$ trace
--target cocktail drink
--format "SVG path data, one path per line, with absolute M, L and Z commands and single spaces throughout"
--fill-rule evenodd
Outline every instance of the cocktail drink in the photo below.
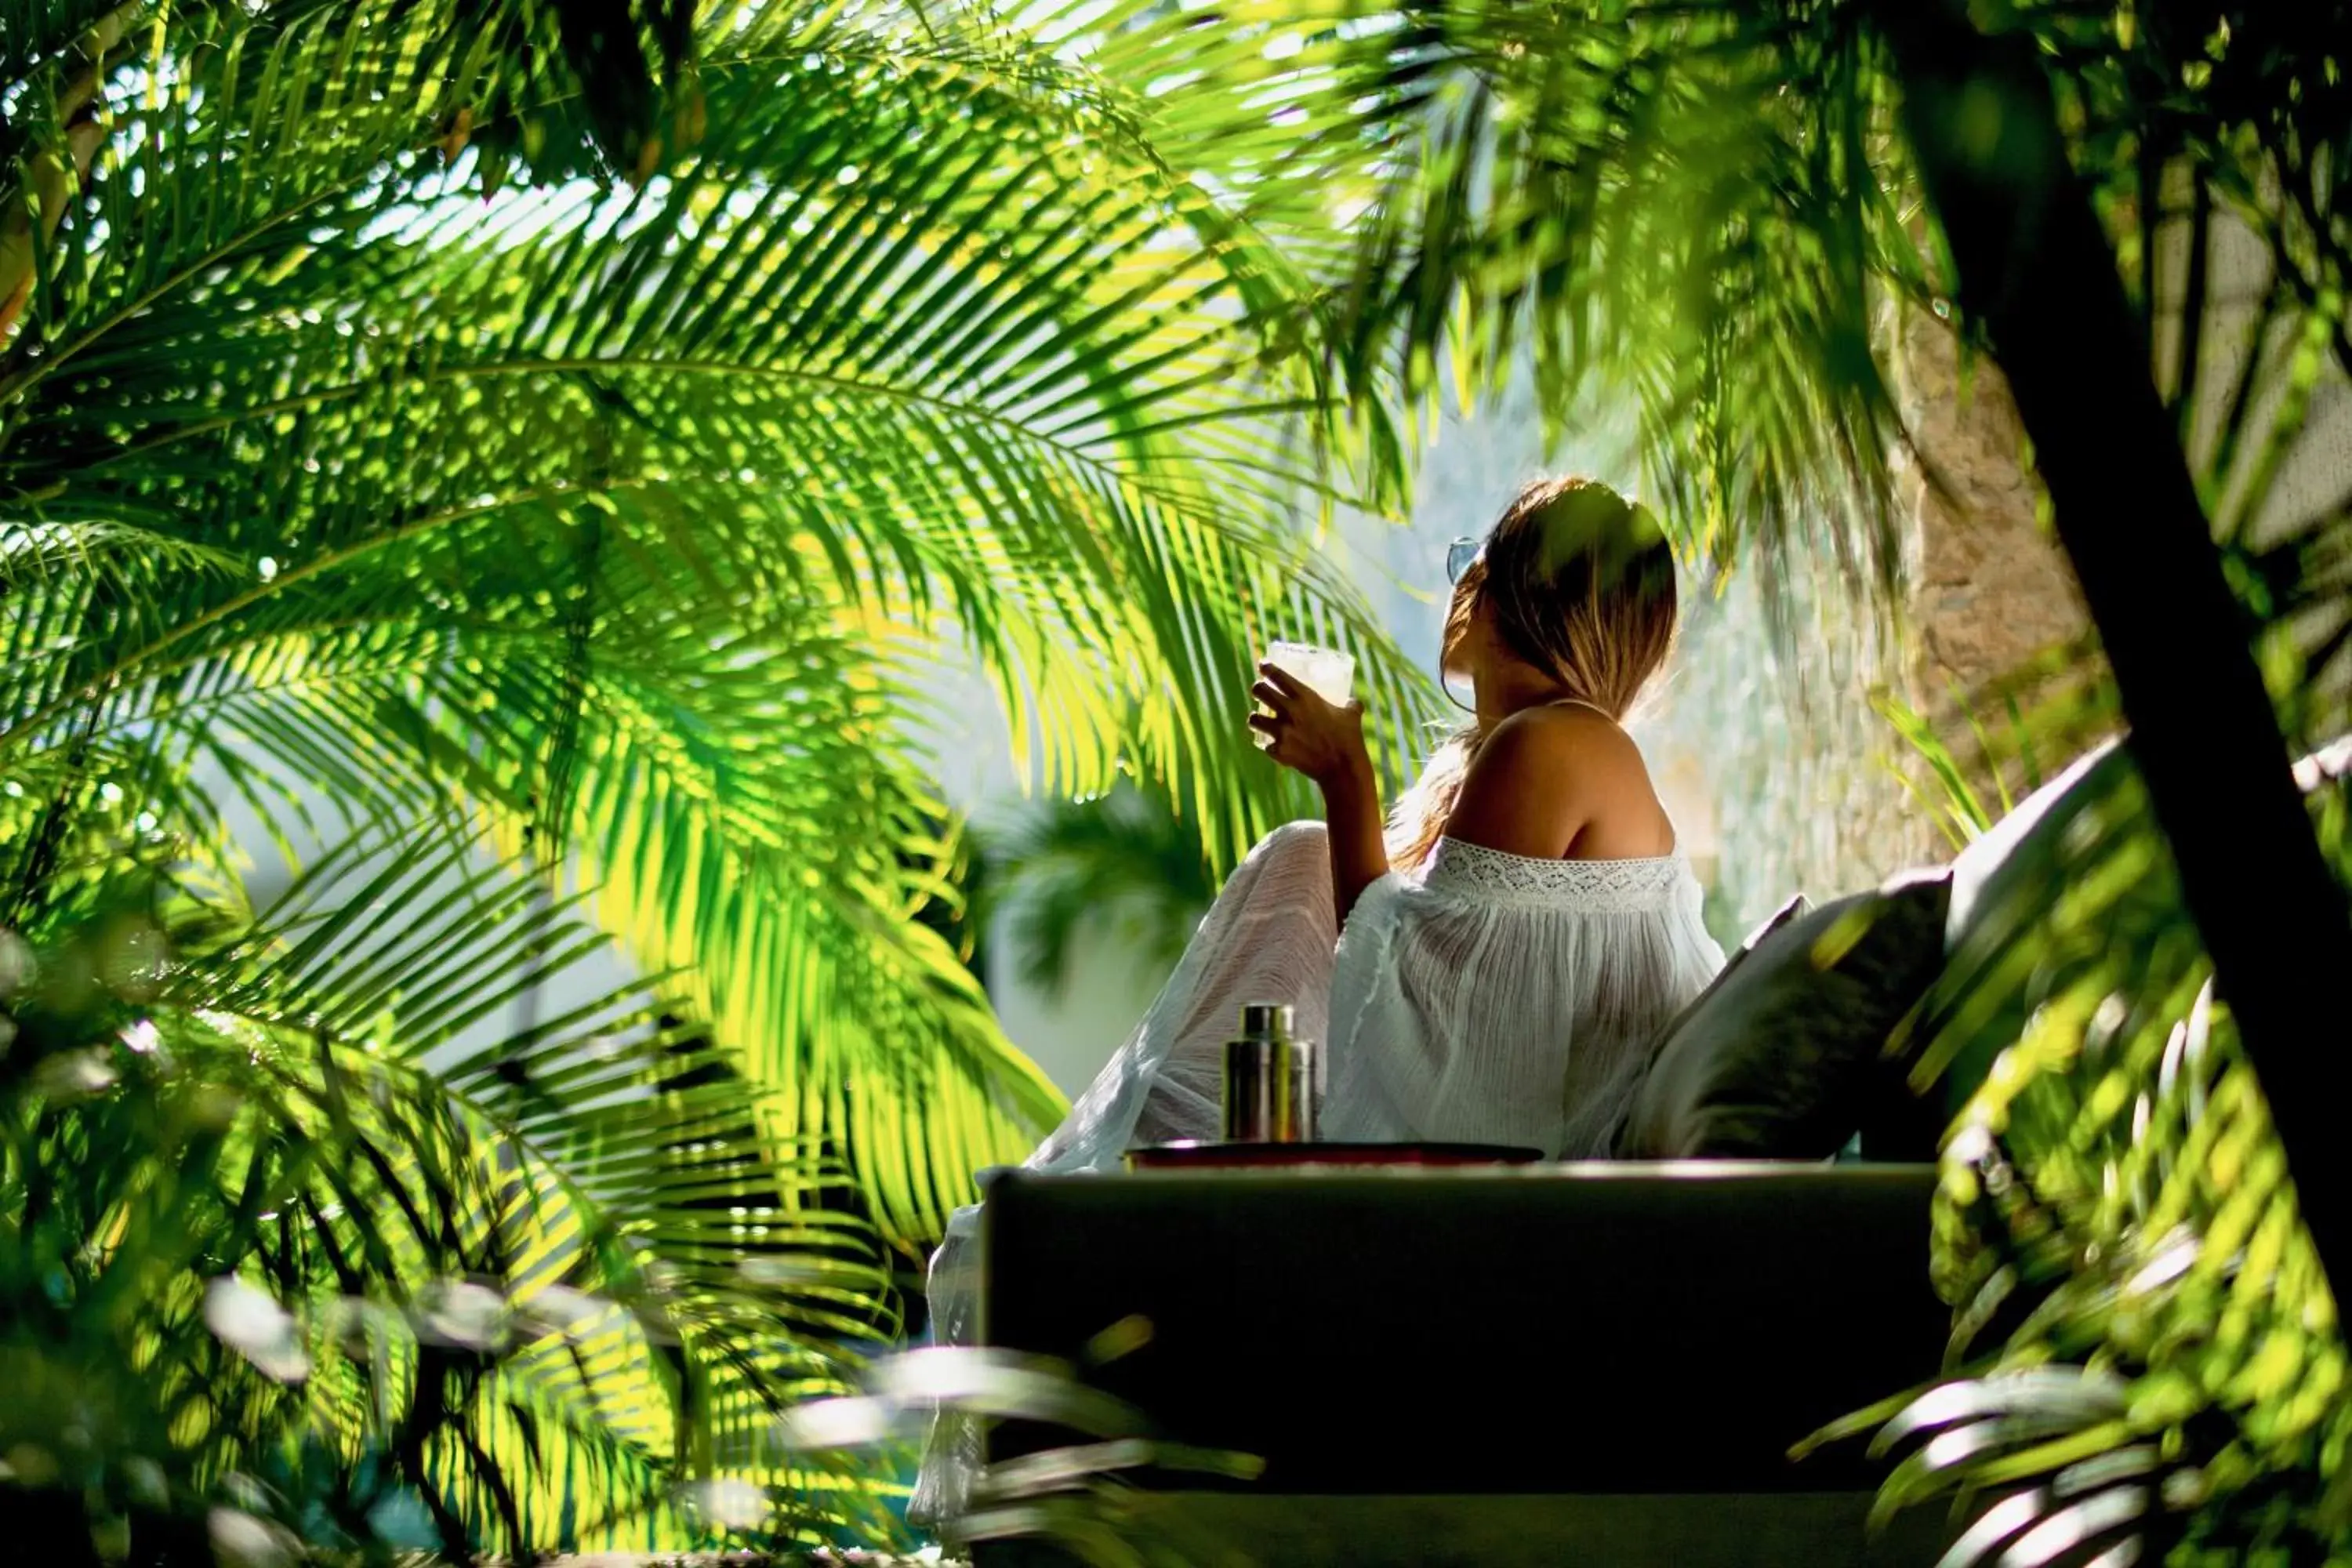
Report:
M 1286 672 L 1334 706 L 1343 706 L 1350 700 L 1354 658 L 1347 653 L 1313 645 L 1289 641 L 1275 641 L 1268 646 L 1264 661 Z M 1254 731 L 1254 740 L 1261 750 L 1270 745 L 1273 738 L 1262 731 Z

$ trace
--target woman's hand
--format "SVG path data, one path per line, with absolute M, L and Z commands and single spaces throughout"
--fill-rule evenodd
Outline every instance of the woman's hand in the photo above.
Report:
M 1277 763 L 1301 773 L 1329 795 L 1335 790 L 1370 784 L 1372 775 L 1362 729 L 1362 706 L 1353 700 L 1342 706 L 1331 704 L 1288 673 L 1269 663 L 1261 663 L 1252 696 L 1271 711 L 1250 715 L 1249 726 L 1271 738 L 1268 754 Z
M 1271 711 L 1250 716 L 1250 727 L 1270 737 L 1269 755 L 1313 780 L 1324 795 L 1338 929 L 1343 931 L 1348 917 L 1363 890 L 1388 870 L 1376 781 L 1363 736 L 1361 704 L 1332 705 L 1287 672 L 1263 662 L 1251 695 Z

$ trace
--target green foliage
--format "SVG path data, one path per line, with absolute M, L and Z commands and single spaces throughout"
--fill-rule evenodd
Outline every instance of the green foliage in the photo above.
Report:
M 1931 816 L 1955 850 L 1979 838 L 2018 805 L 2009 774 L 2027 795 L 2043 786 L 2041 753 L 2054 747 L 2062 756 L 2084 752 L 2116 722 L 2114 695 L 2091 647 L 2060 647 L 1974 698 L 1955 687 L 1950 693 L 1957 720 L 1943 726 L 1884 689 L 1872 691 L 1870 704 L 1903 744 L 1899 755 L 1925 772 L 1924 779 L 1895 762 L 1887 765 L 1912 799 Z M 2021 687 L 2045 686 L 2049 677 L 2074 678 L 2074 687 L 2039 690 L 2030 714 L 2018 695 Z M 1997 730 L 1988 726 L 1981 709 L 1996 701 L 2004 711 Z M 1948 734 L 1947 730 L 1965 730 L 1965 736 Z
M 2141 787 L 2123 752 L 2107 751 L 2024 833 L 1966 914 L 1950 969 L 1927 1004 L 1919 1075 L 1981 1079 L 1948 1138 L 1936 1213 L 1936 1283 L 1957 1311 L 1949 1382 L 1854 1418 L 1851 1431 L 1879 1425 L 1878 1450 L 1901 1456 L 1880 1497 L 1881 1513 L 1955 1492 L 1982 1502 L 1955 1562 L 2085 1563 L 2135 1537 L 2183 1563 L 2334 1560 L 2352 1535 L 2345 1473 L 2347 1355 L 2336 1304 L 2298 1216 L 2283 1151 L 2180 895 Z M 2352 755 L 2340 747 L 2305 768 L 2317 829 L 2334 865 L 2352 877 L 2352 797 L 2340 782 Z
M 1229 864 L 1286 806 L 1236 725 L 1254 646 L 1281 628 L 1356 650 L 1381 734 L 1400 742 L 1426 693 L 1287 520 L 1297 498 L 1334 493 L 1315 453 L 1344 436 L 1306 356 L 1240 328 L 1235 307 L 1293 298 L 1308 285 L 1098 107 L 1110 89 L 976 19 L 783 7 L 706 18 L 697 69 L 707 125 L 692 153 L 632 193 L 577 182 L 478 198 L 467 161 L 443 167 L 444 126 L 499 77 L 497 43 L 459 12 L 350 5 L 185 14 L 123 63 L 103 154 L 38 263 L 0 383 L 0 483 L 12 499 L 9 551 L 57 565 L 13 599 L 5 742 L 20 778 L 74 756 L 209 835 L 220 802 L 188 782 L 201 764 L 273 823 L 314 792 L 362 822 L 454 800 L 597 889 L 597 914 L 651 968 L 691 965 L 691 999 L 778 1096 L 776 1133 L 835 1137 L 892 1234 L 918 1241 L 968 1192 L 972 1166 L 1018 1152 L 1059 1101 L 1002 1038 L 955 956 L 910 919 L 948 852 L 908 729 L 942 648 L 977 652 L 1051 788 L 1100 790 L 1125 761 Z
M 1885 690 L 1873 692 L 1872 704 L 1928 774 L 1925 784 L 1896 765 L 1892 770 L 1912 798 L 1932 816 L 1948 842 L 1958 848 L 1985 833 L 1999 816 L 2014 806 L 2003 788 L 1998 814 L 1989 809 L 1958 754 L 1927 718 Z
M 1296 519 L 1402 493 L 1402 445 L 1327 376 L 1325 283 L 1303 214 L 1220 187 L 1236 153 L 1184 135 L 1181 110 L 1115 47 L 1090 58 L 963 6 L 299 0 L 245 5 L 0 2 L 0 921 L 52 960 L 97 940 L 93 900 L 140 905 L 172 958 L 169 991 L 77 1004 L 7 1061 L 115 1064 L 70 1102 L 23 1078 L 4 1220 L 26 1262 L 5 1281 L 43 1388 L 124 1384 L 142 1405 L 100 1434 L 46 1404 L 26 1429 L 116 1509 L 131 1458 L 159 1468 L 169 1502 L 253 1508 L 258 1455 L 292 1488 L 320 1463 L 354 1520 L 378 1480 L 430 1504 L 444 1549 L 717 1539 L 730 1520 L 785 1539 L 863 1519 L 872 1487 L 777 1457 L 764 1440 L 787 1402 L 832 1388 L 843 1344 L 889 1335 L 888 1263 L 919 1252 L 982 1166 L 1024 1153 L 1062 1101 L 1004 1037 L 943 930 L 964 847 L 925 772 L 939 668 L 978 659 L 1046 790 L 1096 793 L 1131 777 L 1222 867 L 1295 805 L 1239 723 L 1256 647 L 1290 634 L 1349 647 L 1384 754 L 1400 759 L 1429 699 Z M 279 1303 L 310 1364 L 299 1387 L 240 1365 L 199 1331 L 205 1279 L 235 1275 Z M 648 980 L 600 1013 L 497 1026 L 603 932 Z M 507 1324 L 485 1345 L 435 1342 L 436 1302 L 480 1284 Z M 255 825 L 302 874 L 258 915 L 247 883 Z M 513 1326 L 558 1285 L 597 1306 L 586 1331 Z M 116 1043 L 142 1020 L 178 1066 L 166 1074 Z M 112 1254 L 73 1255 L 121 1202 L 130 1218 Z M 366 1362 L 341 1348 L 358 1323 L 394 1347 Z M 127 1376 L 168 1353 L 190 1368 L 176 1380 Z
M 671 1015 L 657 985 L 640 982 L 544 1019 L 528 1005 L 538 986 L 603 944 L 513 865 L 485 862 L 459 842 L 378 841 L 323 859 L 264 911 L 141 867 L 166 859 L 152 840 L 100 876 L 53 878 L 75 891 L 5 945 L 7 1054 L 0 1061 L 0 1372 L 12 1392 L 0 1423 L 15 1508 L 164 1547 L 209 1507 L 319 1544 L 397 1545 L 404 1507 L 451 1557 L 566 1541 L 590 1544 L 724 1539 L 695 1500 L 719 1484 L 757 1500 L 735 1526 L 818 1540 L 847 1522 L 878 1531 L 856 1489 L 818 1486 L 772 1442 L 772 1424 L 802 1398 L 845 1386 L 852 1361 L 826 1345 L 887 1335 L 881 1245 L 868 1225 L 824 1197 L 845 1188 L 838 1173 L 762 1141 L 748 1112 L 758 1092 Z
M 1059 1100 L 1005 1042 L 927 906 L 961 855 L 908 740 L 941 654 L 975 653 L 1052 789 L 1099 794 L 1130 773 L 1224 867 L 1286 806 L 1236 722 L 1254 647 L 1279 630 L 1349 647 L 1385 748 L 1400 752 L 1426 695 L 1289 521 L 1296 500 L 1401 494 L 1402 441 L 1380 412 L 1388 389 L 1468 395 L 1528 357 L 1555 416 L 1597 387 L 1635 400 L 1661 510 L 1688 552 L 1721 559 L 1824 523 L 1864 575 L 1892 575 L 1886 455 L 1901 437 L 1875 327 L 1887 305 L 1942 302 L 1934 215 L 1912 211 L 1891 73 L 1866 4 L 1304 5 L 1040 10 L 1016 29 L 971 9 L 310 0 L 247 6 L 0 1 L 0 893 L 48 972 L 113 928 L 134 850 L 163 876 L 149 908 L 173 989 L 24 1004 L 33 1046 L 11 1053 L 9 1244 L 30 1387 L 174 1357 L 186 1373 L 133 1382 L 102 1443 L 44 1402 L 37 1447 L 90 1486 L 16 1489 L 143 1507 L 150 1462 L 167 1499 L 253 1500 L 224 1466 L 295 1431 L 441 1505 L 443 1535 L 520 1546 L 545 1539 L 569 1465 L 651 1519 L 685 1477 L 771 1486 L 797 1510 L 831 1492 L 758 1448 L 778 1401 L 823 1384 L 828 1341 L 878 1326 L 866 1247 L 919 1247 L 983 1163 L 1020 1152 Z M 1939 1245 L 1948 1284 L 1972 1303 L 2060 1278 L 2000 1354 L 2087 1371 L 1952 1393 L 1904 1488 L 2066 1476 L 2004 1516 L 2021 1561 L 2105 1540 L 2124 1500 L 2194 1506 L 2191 1542 L 2300 1544 L 2339 1528 L 2326 1420 L 2275 1379 L 2339 1363 L 2259 1107 L 2134 786 L 2107 772 L 2094 813 L 1985 905 L 1929 1059 L 2002 1061 L 1954 1168 Z M 1996 8 L 2059 74 L 2072 153 L 2095 187 L 2293 737 L 2342 729 L 2352 655 L 2346 500 L 2272 504 L 2322 384 L 2347 368 L 2343 2 L 2201 12 L 2045 2 Z M 619 1061 L 551 1024 L 459 1042 L 578 941 L 521 912 L 553 882 L 656 975 Z M 480 1275 L 510 1308 L 551 1275 L 613 1308 L 593 1356 L 518 1333 L 424 1365 L 442 1282 Z M 301 1388 L 198 1335 L 202 1279 L 234 1273 L 298 1310 Z M 752 1238 L 709 1217 L 748 1174 L 808 1226 L 772 1277 L 828 1282 L 804 1308 L 737 1296 Z M 346 841 L 351 888 L 314 867 L 283 911 L 248 912 L 229 825 L 243 814 L 297 846 Z M 417 1347 L 362 1367 L 322 1295 L 382 1303 Z M 2215 247 L 2250 235 L 2268 268 L 2251 312 L 2216 312 Z M 668 1187 L 667 1150 L 751 1161 Z M 413 824 L 495 847 L 460 867 Z M 120 1042 L 143 1019 L 186 1076 Z M 2016 1396 L 2009 1426 L 1939 1427 Z
M 1881 54 L 1852 5 L 1584 5 L 1539 8 L 1342 0 L 1339 5 L 1254 9 L 1230 47 L 1259 57 L 1234 66 L 1225 89 L 1244 105 L 1281 101 L 1297 132 L 1249 168 L 1257 184 L 1315 191 L 1358 219 L 1359 243 L 1346 258 L 1335 353 L 1350 384 L 1368 396 L 1397 376 L 1412 397 L 1470 396 L 1531 363 L 1547 419 L 1569 418 L 1591 397 L 1633 404 L 1660 517 L 1690 552 L 1728 563 L 1748 540 L 1775 545 L 1837 513 L 1853 526 L 1838 533 L 1883 580 L 1895 571 L 1895 538 L 1878 504 L 1895 428 L 1892 393 L 1874 350 L 1878 316 L 1890 292 L 1925 299 L 1925 270 L 1906 231 L 1901 163 Z M 1159 40 L 1171 55 L 1189 42 L 1214 69 L 1206 16 L 1179 12 L 1163 22 Z
M 1048 803 L 1002 835 L 992 836 L 987 848 L 989 904 L 1012 912 L 1011 932 L 1024 956 L 1023 979 L 1057 994 L 1068 982 L 1076 941 L 1082 931 L 1115 931 L 1120 949 L 1145 971 L 1172 969 L 1219 889 L 1206 850 L 1187 824 L 1133 789 L 1120 789 L 1086 801 Z

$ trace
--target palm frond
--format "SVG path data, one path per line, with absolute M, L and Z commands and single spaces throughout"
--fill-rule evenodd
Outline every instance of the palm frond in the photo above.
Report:
M 1092 801 L 1051 804 L 1003 834 L 992 835 L 984 851 L 989 868 L 986 915 L 1010 910 L 1026 982 L 1056 993 L 1066 984 L 1079 932 L 1120 921 L 1121 947 L 1146 969 L 1172 967 L 1217 891 L 1207 851 L 1183 820 L 1136 790 L 1118 790 Z
M 5 1173 L 27 1223 L 10 1230 L 9 1270 L 37 1266 L 50 1234 L 113 1238 L 81 1262 L 48 1315 L 67 1357 L 16 1339 L 37 1370 L 124 1346 L 109 1329 L 128 1311 L 129 1353 L 177 1356 L 150 1379 L 160 1461 L 201 1490 L 305 1415 L 352 1461 L 377 1451 L 431 1500 L 452 1546 L 704 1539 L 677 1488 L 693 1475 L 775 1489 L 774 1531 L 830 1531 L 859 1493 L 808 1486 L 809 1468 L 775 1459 L 768 1427 L 798 1400 L 845 1386 L 853 1345 L 889 1331 L 877 1237 L 847 1208 L 845 1173 L 761 1136 L 753 1093 L 725 1054 L 679 1026 L 656 985 L 639 982 L 543 1019 L 516 1006 L 600 942 L 511 866 L 469 857 L 467 841 L 358 841 L 320 860 L 259 916 L 204 902 L 167 901 L 132 1019 L 121 996 L 100 1000 L 96 1025 L 117 1037 L 94 1051 L 43 1033 L 77 1017 L 48 993 L 10 1001 L 29 1037 L 11 1063 L 16 1107 L 42 1151 Z M 205 1291 L 201 1270 L 240 1275 L 294 1310 L 268 1339 Z M 59 1101 L 58 1062 L 83 1062 L 96 1092 Z M 37 1404 L 20 1413 L 37 1437 L 55 1441 Z M 81 1366 L 95 1387 L 130 1369 Z M 201 1312 L 215 1331 L 191 1341 L 185 1327 Z
M 2334 1299 L 2313 1249 L 2259 1086 L 2240 1048 L 2126 752 L 2114 748 L 2084 764 L 1963 909 L 1952 966 L 1926 1004 L 1917 1079 L 1975 1083 L 1947 1144 L 1935 1220 L 1937 1287 L 1956 1310 L 1948 1382 L 1923 1392 L 1881 1429 L 1878 1449 L 1902 1457 L 1884 1485 L 1881 1513 L 1948 1496 L 1968 1502 L 1974 1518 L 1954 1562 L 2087 1563 L 2112 1550 L 2197 1563 L 2309 1552 L 2337 1539 L 2346 1355 Z M 2336 863 L 2347 871 L 2345 793 L 2322 764 L 2307 770 L 2315 824 Z
M 1324 336 L 1339 375 L 1367 396 L 1394 376 L 1411 396 L 1470 395 L 1530 366 L 1548 420 L 1573 418 L 1595 393 L 1638 404 L 1643 455 L 1664 516 L 1691 551 L 1727 563 L 1742 543 L 1829 534 L 1857 571 L 1891 580 L 1898 543 L 1883 508 L 1887 455 L 1901 432 L 1875 342 L 1878 317 L 1894 299 L 1927 300 L 1927 274 L 1900 205 L 1905 172 L 1874 40 L 1849 6 L 1695 8 L 1676 4 L 1528 12 L 1405 4 L 1351 4 L 1251 16 L 1247 26 L 1175 13 L 1103 46 L 1163 65 L 1196 58 L 1206 82 L 1170 95 L 1170 116 L 1204 141 L 1220 131 L 1247 149 L 1234 173 L 1245 206 L 1262 192 L 1271 232 L 1339 208 L 1359 241 L 1322 262 L 1337 296 Z
M 982 20 L 767 7 L 745 28 L 710 23 L 694 49 L 705 122 L 691 153 L 630 194 L 581 184 L 473 198 L 474 167 L 439 168 L 447 118 L 495 66 L 492 42 L 455 45 L 450 14 L 413 7 L 360 34 L 319 7 L 191 23 L 199 48 L 119 119 L 86 202 L 59 233 L 7 375 L 6 480 L 26 529 L 142 529 L 242 563 L 247 577 L 168 571 L 136 593 L 93 599 L 63 570 L 42 597 L 54 625 L 19 665 L 6 723 L 13 768 L 51 767 L 91 713 L 109 743 L 147 736 L 164 755 L 142 791 L 201 834 L 231 801 L 299 841 L 316 808 L 363 828 L 448 801 L 568 847 L 604 920 L 654 969 L 693 964 L 696 999 L 774 1087 L 778 1132 L 835 1138 L 897 1234 L 919 1239 L 968 1192 L 971 1168 L 1014 1153 L 1059 1103 L 999 1037 L 969 975 L 906 920 L 939 812 L 896 731 L 925 700 L 913 670 L 948 647 L 979 654 L 1048 788 L 1099 791 L 1127 764 L 1176 801 L 1222 865 L 1292 806 L 1236 723 L 1255 646 L 1277 631 L 1318 636 L 1357 652 L 1380 734 L 1402 759 L 1428 696 L 1289 516 L 1296 502 L 1348 493 L 1323 459 L 1339 414 L 1312 357 L 1244 323 L 1312 283 L 1162 160 L 1096 80 Z

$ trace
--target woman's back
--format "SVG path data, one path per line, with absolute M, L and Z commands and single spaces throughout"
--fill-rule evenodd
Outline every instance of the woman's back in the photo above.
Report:
M 1330 984 L 1329 1090 L 1321 1119 L 1325 1136 L 1346 1141 L 1417 1140 L 1516 1143 L 1565 1158 L 1601 1157 L 1645 1068 L 1652 1039 L 1721 964 L 1721 954 L 1701 921 L 1701 889 L 1680 855 L 1570 858 L 1528 857 L 1447 835 L 1422 867 L 1378 880 L 1360 900 L 1339 944 Z
M 1653 1037 L 1722 963 L 1701 919 L 1702 897 L 1635 743 L 1606 712 L 1577 699 L 1552 700 L 1518 708 L 1484 734 L 1439 837 L 1423 861 L 1376 880 L 1358 901 L 1339 945 L 1331 984 L 1331 1090 L 1322 1124 L 1333 1138 L 1510 1142 L 1569 1158 L 1602 1156 L 1639 1081 Z

